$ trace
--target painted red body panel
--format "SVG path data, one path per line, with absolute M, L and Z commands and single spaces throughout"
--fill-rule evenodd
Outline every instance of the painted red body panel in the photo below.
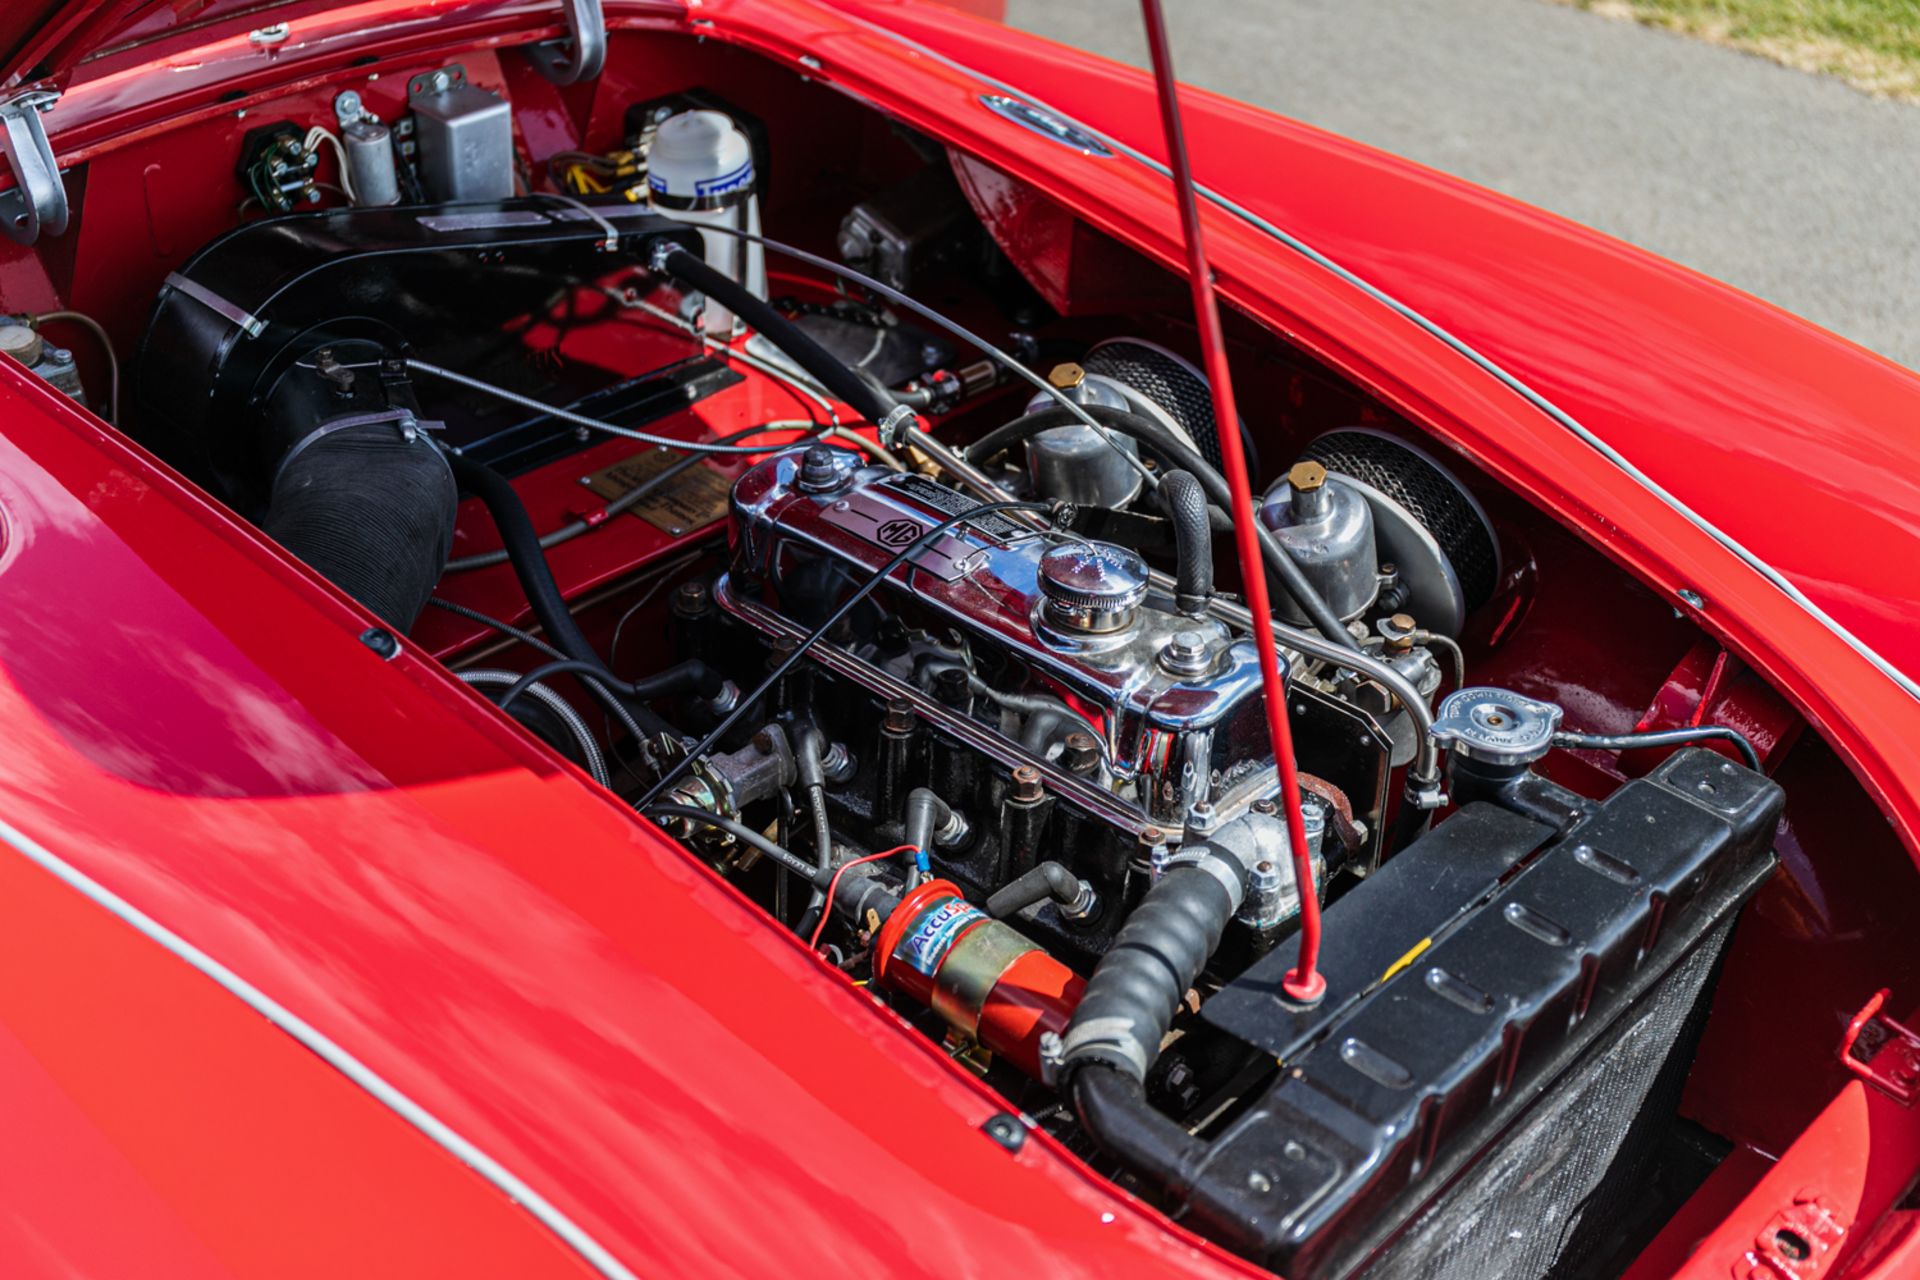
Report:
M 1011 1156 L 977 1131 L 1000 1102 L 778 932 L 726 886 L 474 700 L 414 648 L 384 665 L 354 639 L 367 617 L 44 388 L 0 368 L 0 502 L 9 522 L 0 560 L 0 814 L 284 1001 L 542 1190 L 645 1275 L 807 1271 L 817 1257 L 851 1273 L 1223 1274 L 1241 1268 L 1122 1196 L 1040 1136 Z M 1920 658 L 1920 555 L 1912 555 L 1920 380 L 1789 316 L 1603 238 L 1396 160 L 1203 94 L 1187 107 L 1198 173 L 1483 346 L 1784 570 L 1895 660 Z M 1780 687 L 1840 748 L 1911 848 L 1920 845 L 1920 708 L 1814 622 L 1551 421 L 1392 312 L 1217 209 L 1202 211 L 1223 296 L 1404 412 L 1665 593 L 1701 592 L 1697 621 Z M 1138 74 L 950 13 L 902 5 L 710 0 L 691 10 L 698 34 L 766 54 L 931 131 L 1168 265 L 1179 262 L 1178 226 L 1163 179 L 1131 161 L 1078 156 L 982 110 L 983 83 L 912 52 L 865 22 L 870 15 L 1158 154 L 1150 92 Z M 129 146 L 189 118 L 231 132 L 253 98 L 365 80 L 355 56 L 431 59 L 555 34 L 556 6 L 534 0 L 277 5 L 295 34 L 272 55 L 247 46 L 242 18 L 182 28 L 81 66 L 48 124 L 65 163 L 132 164 Z M 1715 1081 L 1737 1082 L 1781 993 L 1823 1015 L 1858 998 L 1788 986 L 1807 957 L 1843 959 L 1846 985 L 1878 981 L 1874 948 L 1900 936 L 1911 869 L 1851 866 L 1844 832 L 1808 832 L 1782 851 L 1790 870 L 1760 902 L 1794 943 L 1785 956 L 1736 951 L 1716 1019 Z M 519 122 L 557 137 L 615 111 L 587 90 L 548 95 Z M 221 1203 L 168 1201 L 174 1229 L 217 1238 L 242 1229 Z M 611 0 L 615 27 L 689 30 L 680 4 Z M 398 1202 L 420 1178 L 398 1159 L 362 1173 Z M 414 1141 L 368 1100 L 358 1121 L 370 1144 Z M 98 1167 L 48 1175 L 45 1190 L 84 1201 Z M 1757 1083 L 1726 1105 L 1730 1128 L 1765 1108 Z M 1809 1065 L 1783 1115 L 1834 1083 Z M 84 999 L 80 977 L 49 969 L 48 998 Z M 132 1065 L 99 1087 L 124 1102 L 137 1096 Z M 589 538 L 570 573 L 601 573 Z M 111 242 L 116 213 L 77 232 Z M 72 258 L 49 250 L 49 294 Z M 25 1040 L 23 1014 L 6 1012 L 0 1030 Z M 263 1032 L 210 1029 L 216 1046 Z
M 0 372 L 0 503 L 9 523 L 0 573 L 1 775 L 5 820 L 242 974 L 540 1189 L 643 1275 L 777 1275 L 800 1257 L 826 1256 L 855 1273 L 949 1275 L 1038 1265 L 1051 1275 L 1220 1274 L 1236 1267 L 1163 1225 L 1039 1135 L 1012 1155 L 978 1131 L 999 1106 L 991 1094 L 817 960 L 663 834 L 633 818 L 411 649 L 385 664 L 356 639 L 367 618 L 41 386 Z M 243 1207 L 214 1199 L 174 1205 L 183 1230 L 220 1233 Z M 81 999 L 80 978 L 53 966 L 40 975 L 51 999 Z M 403 1201 L 409 1176 L 397 1162 L 360 1172 Z M 78 1202 L 91 1193 L 81 1169 L 59 1188 Z M 151 947 L 147 965 L 177 964 Z

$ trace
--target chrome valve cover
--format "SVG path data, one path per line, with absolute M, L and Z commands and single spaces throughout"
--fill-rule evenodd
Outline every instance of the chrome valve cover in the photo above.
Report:
M 1170 599 L 1147 588 L 1144 566 L 1131 550 L 1052 533 L 993 512 L 938 537 L 873 596 L 879 608 L 928 633 L 960 632 L 973 655 L 990 645 L 1015 661 L 992 664 L 998 670 L 1024 673 L 1021 684 L 998 692 L 1063 699 L 1086 711 L 1104 733 L 1104 783 L 1177 832 L 1192 802 L 1208 798 L 1225 815 L 1272 791 L 1274 776 L 1260 703 L 1261 681 L 1255 649 L 1218 622 L 1176 615 Z M 981 504 L 924 476 L 868 467 L 853 469 L 836 485 L 823 486 L 820 460 L 809 470 L 802 450 L 767 459 L 739 478 L 731 499 L 732 573 L 717 594 L 721 604 L 745 618 L 744 599 L 811 627 L 851 589 L 944 519 Z M 822 572 L 821 559 L 844 565 L 844 573 Z

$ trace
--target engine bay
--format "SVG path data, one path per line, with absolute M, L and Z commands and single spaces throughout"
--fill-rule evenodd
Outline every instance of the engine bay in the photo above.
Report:
M 732 50 L 637 38 L 573 138 L 537 69 L 490 53 L 290 96 L 270 122 L 228 121 L 180 144 L 221 158 L 202 213 L 85 277 L 147 294 L 99 335 L 131 352 L 124 389 L 49 339 L 65 307 L 0 328 L 0 349 L 113 423 L 370 612 L 369 647 L 414 645 L 764 908 L 768 928 L 785 931 L 1005 1098 L 1009 1110 L 1204 1237 L 1289 1277 L 1617 1275 L 1733 1145 L 1728 1111 L 1684 1099 L 1697 1063 L 1744 1042 L 1708 1026 L 1737 926 L 1777 869 L 1808 753 L 1826 751 L 1773 689 L 1610 561 L 1361 388 L 1238 313 L 1227 320 L 1268 573 L 1308 849 L 1292 848 L 1208 388 L 1179 278 L 962 151 Z M 1326 999 L 1293 997 L 1303 896 L 1324 910 Z M 137 161 L 96 160 L 96 192 Z

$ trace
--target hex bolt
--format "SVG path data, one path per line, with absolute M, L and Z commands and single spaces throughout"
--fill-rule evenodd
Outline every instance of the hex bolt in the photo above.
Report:
M 676 588 L 672 602 L 673 613 L 684 618 L 696 618 L 706 614 L 711 598 L 710 590 L 706 582 L 696 579 L 682 583 Z
M 1011 801 L 1018 803 L 1035 803 L 1044 797 L 1044 790 L 1039 770 L 1031 766 L 1021 765 L 1014 768 L 1011 775 L 1012 784 Z
M 915 721 L 913 703 L 904 699 L 895 699 L 888 702 L 882 727 L 883 732 L 894 734 L 908 733 L 913 729 Z
M 1088 733 L 1076 731 L 1067 735 L 1061 760 L 1067 770 L 1077 775 L 1089 775 L 1101 762 L 1097 741 Z

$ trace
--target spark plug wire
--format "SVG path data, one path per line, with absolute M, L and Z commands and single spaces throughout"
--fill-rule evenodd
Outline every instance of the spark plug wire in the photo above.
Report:
M 1234 539 L 1260 662 L 1269 735 L 1276 760 L 1300 906 L 1299 950 L 1296 965 L 1281 981 L 1286 997 L 1305 1004 L 1320 1000 L 1327 985 L 1317 970 L 1321 923 L 1303 817 L 1284 680 L 1281 673 L 1246 459 L 1239 432 L 1232 427 L 1239 422 L 1216 297 L 1207 261 L 1180 111 L 1165 19 L 1159 0 L 1141 0 L 1171 172 L 1183 230 L 1193 302 L 1225 475 L 1231 492 Z

